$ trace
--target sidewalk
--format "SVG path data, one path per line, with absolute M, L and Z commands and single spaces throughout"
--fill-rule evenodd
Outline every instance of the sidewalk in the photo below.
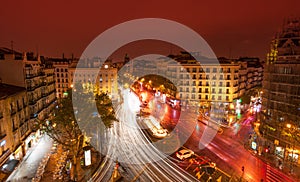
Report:
M 52 153 L 46 166 L 42 177 L 41 182 L 48 182 L 50 181 L 63 182 L 71 181 L 69 172 L 67 172 L 66 168 L 66 164 L 67 162 L 71 157 L 65 149 L 63 149 L 62 145 L 58 145 L 56 150 Z M 101 159 L 100 154 L 92 149 L 92 165 L 88 166 L 80 166 L 78 170 L 78 181 L 82 181 L 83 182 L 88 181 L 93 174 L 99 166 L 100 162 L 101 164 Z
M 32 147 L 27 153 L 23 159 L 21 163 L 13 173 L 8 177 L 7 181 L 9 182 L 20 181 L 24 182 L 28 181 L 29 182 L 33 178 L 34 178 L 38 168 L 45 155 L 51 150 L 52 144 L 52 140 L 46 135 L 44 135 L 44 136 L 40 138 L 40 140 L 37 145 Z

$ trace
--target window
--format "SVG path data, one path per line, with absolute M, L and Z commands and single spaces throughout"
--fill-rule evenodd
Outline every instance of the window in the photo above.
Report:
M 226 96 L 226 101 L 229 101 L 229 96 Z
M 192 94 L 192 99 L 195 99 L 195 94 Z
M 222 96 L 218 96 L 218 100 L 222 100 Z
M 202 88 L 199 88 L 199 91 L 197 92 L 202 93 Z
M 205 99 L 208 100 L 208 95 L 205 95 Z
M 59 77 L 59 73 L 57 73 L 57 77 Z
M 215 100 L 215 95 L 212 95 L 212 100 Z
M 216 73 L 217 72 L 217 68 L 213 68 L 213 73 Z
M 229 89 L 226 89 L 226 94 L 230 94 L 229 91 Z
M 201 99 L 201 94 L 199 94 L 198 97 L 198 99 Z
M 186 92 L 189 92 L 189 88 L 186 88 Z
M 215 80 L 216 80 L 216 74 L 214 74 L 212 79 Z
M 210 72 L 210 68 L 206 68 L 206 71 L 204 72 L 209 73 Z
M 67 68 L 66 70 L 65 68 L 65 72 L 68 72 Z
M 223 86 L 223 82 L 219 82 L 219 86 Z
M 215 88 L 212 88 L 212 93 L 215 93 Z
M 205 93 L 208 93 L 208 88 L 205 88 Z
M 63 72 L 63 69 L 61 67 L 61 72 Z
M 219 89 L 219 94 L 223 93 L 222 92 L 222 89 Z

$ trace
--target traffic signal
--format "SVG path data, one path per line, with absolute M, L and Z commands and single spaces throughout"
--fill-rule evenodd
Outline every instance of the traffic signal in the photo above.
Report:
M 242 172 L 244 172 L 244 166 L 242 166 L 241 170 L 242 168 Z

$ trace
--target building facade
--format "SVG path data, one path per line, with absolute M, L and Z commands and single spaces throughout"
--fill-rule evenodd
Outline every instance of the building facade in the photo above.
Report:
M 25 155 L 27 148 L 30 148 L 34 142 L 41 136 L 40 131 L 35 129 L 34 124 L 36 119 L 42 120 L 42 121 L 49 117 L 55 105 L 56 98 L 55 93 L 55 89 L 54 70 L 51 63 L 42 57 L 34 55 L 33 53 L 24 53 L 24 54 L 5 48 L 0 48 L 0 77 L 3 84 L 13 85 L 14 86 L 24 88 L 24 101 L 18 101 L 21 99 L 12 99 L 10 107 L 18 110 L 18 105 L 26 106 L 26 113 L 24 117 L 20 114 L 14 115 L 10 117 L 6 117 L 7 122 L 11 122 L 13 130 L 16 131 L 20 128 L 20 132 L 16 135 L 14 134 L 16 144 L 20 145 L 17 149 L 13 148 L 16 151 L 10 151 L 15 155 L 16 159 L 21 150 L 20 158 Z M 26 143 L 20 144 L 20 143 L 18 138 Z
M 109 60 L 102 65 L 100 60 L 96 59 L 95 60 L 79 61 L 81 62 L 75 61 L 69 64 L 69 87 L 72 87 L 76 84 L 81 84 L 81 85 L 85 91 L 94 92 L 95 94 L 99 94 L 102 92 L 107 93 L 112 100 L 117 99 L 118 93 L 118 87 L 117 89 L 118 81 L 118 69 L 113 66 Z
M 0 166 L 2 166 L 7 160 L 12 159 L 21 160 L 24 156 L 29 148 L 36 142 L 35 138 L 28 137 L 31 133 L 32 130 L 30 126 L 30 118 L 29 105 L 26 90 L 24 87 L 19 87 L 0 83 Z
M 71 60 L 63 58 L 61 59 L 57 58 L 57 59 L 52 58 L 50 59 L 53 63 L 53 67 L 55 68 L 55 80 L 56 96 L 57 98 L 61 98 L 64 97 L 64 92 L 65 94 L 70 87 L 71 89 L 71 84 L 69 72 L 69 67 Z
M 263 107 L 260 120 L 261 120 L 260 131 L 267 140 L 269 145 L 277 156 L 283 159 L 286 159 L 291 162 L 300 163 L 299 157 L 300 151 L 300 73 L 300 19 L 289 19 L 284 25 L 281 32 L 279 32 L 272 42 L 271 45 L 271 50 L 267 58 L 267 62 L 265 68 L 263 84 L 263 99 L 262 101 Z

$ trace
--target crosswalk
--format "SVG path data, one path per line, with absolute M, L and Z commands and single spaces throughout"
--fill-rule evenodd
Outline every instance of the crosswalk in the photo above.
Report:
M 267 163 L 266 172 L 266 182 L 294 182 L 285 176 L 279 171 L 275 169 L 271 168 L 272 167 L 268 164 Z

